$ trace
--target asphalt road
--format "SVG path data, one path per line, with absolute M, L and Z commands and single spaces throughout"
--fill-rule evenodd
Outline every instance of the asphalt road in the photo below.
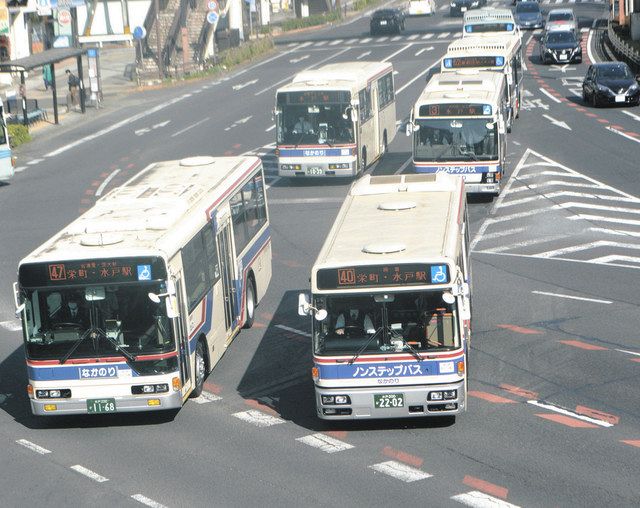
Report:
M 474 312 L 469 410 L 453 424 L 432 420 L 327 423 L 315 419 L 308 323 L 296 314 L 297 293 L 307 288 L 310 268 L 349 186 L 344 182 L 290 182 L 273 177 L 273 105 L 276 88 L 301 70 L 329 61 L 386 60 L 394 64 L 398 121 L 404 120 L 425 83 L 425 76 L 460 29 L 460 18 L 450 19 L 443 4 L 434 18 L 408 19 L 406 32 L 398 37 L 368 37 L 368 19 L 292 37 L 280 45 L 278 55 L 219 81 L 190 83 L 180 88 L 148 92 L 123 104 L 124 108 L 70 133 L 38 139 L 20 151 L 25 169 L 0 190 L 0 454 L 2 505 L 185 506 L 460 506 L 605 506 L 637 506 L 640 502 L 640 430 L 638 272 L 640 265 L 640 109 L 586 107 L 576 94 L 590 57 L 581 65 L 540 66 L 534 34 L 524 34 L 527 50 L 524 106 L 508 142 L 508 180 L 500 197 L 492 202 L 470 199 L 473 252 Z M 245 154 L 260 154 L 270 175 L 268 192 L 273 233 L 273 279 L 251 330 L 243 330 L 208 379 L 205 394 L 176 413 L 40 419 L 31 416 L 25 392 L 26 378 L 21 337 L 13 312 L 11 289 L 19 259 L 91 205 L 101 195 L 154 161 L 200 154 Z M 410 142 L 400 131 L 384 159 L 369 170 L 379 175 L 398 172 L 410 157 Z M 603 13 L 604 3 L 572 3 L 584 29 Z

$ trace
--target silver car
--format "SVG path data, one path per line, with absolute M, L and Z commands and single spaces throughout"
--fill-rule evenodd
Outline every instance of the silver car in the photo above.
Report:
M 575 15 L 572 9 L 568 8 L 558 8 L 556 9 L 551 9 L 547 15 L 546 26 L 546 31 L 560 30 L 565 31 L 569 30 L 576 33 L 578 23 Z

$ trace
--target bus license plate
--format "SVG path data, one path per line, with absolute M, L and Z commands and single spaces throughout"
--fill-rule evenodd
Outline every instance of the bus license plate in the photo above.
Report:
M 111 413 L 116 412 L 116 408 L 115 399 L 111 398 L 112 399 L 87 399 L 87 405 L 88 413 L 92 414 L 95 413 Z
M 399 393 L 397 394 L 384 394 L 374 395 L 374 408 L 395 408 L 404 407 L 404 394 Z
M 324 174 L 324 170 L 322 168 L 318 167 L 310 167 L 312 168 L 307 168 L 306 173 L 308 175 L 322 175 Z

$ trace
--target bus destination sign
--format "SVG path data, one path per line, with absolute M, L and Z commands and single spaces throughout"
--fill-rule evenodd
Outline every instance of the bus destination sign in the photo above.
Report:
M 305 105 L 334 104 L 346 104 L 350 102 L 350 95 L 348 91 L 307 90 L 309 91 L 290 92 L 286 92 L 278 94 L 278 103 L 281 104 L 283 102 L 290 105 Z
M 21 265 L 19 272 L 19 279 L 22 287 L 36 287 L 66 285 L 123 283 L 166 279 L 166 270 L 162 259 L 155 257 L 146 257 L 144 258 L 122 258 L 83 260 L 71 260 L 49 263 L 36 263 Z
M 485 104 L 456 103 L 454 104 L 432 104 L 419 106 L 419 116 L 424 117 L 448 117 L 471 116 L 484 116 L 492 114 L 492 110 L 491 105 Z
M 444 68 L 481 68 L 503 66 L 504 64 L 504 58 L 500 56 L 466 56 L 462 57 L 453 57 L 444 59 Z
M 405 286 L 439 284 L 445 284 L 451 281 L 447 265 L 442 264 L 434 265 L 429 265 L 418 263 L 409 263 L 407 264 L 396 264 L 374 265 L 320 269 L 317 273 L 317 287 L 321 290 L 382 287 L 389 286 Z
M 464 28 L 466 33 L 470 33 L 503 32 L 511 32 L 515 30 L 515 25 L 509 22 L 503 23 L 497 23 L 470 24 L 464 26 Z

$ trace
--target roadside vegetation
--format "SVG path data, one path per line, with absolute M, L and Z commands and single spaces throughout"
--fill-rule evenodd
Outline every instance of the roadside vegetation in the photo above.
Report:
M 10 144 L 13 149 L 32 140 L 27 127 L 23 125 L 19 124 L 8 124 L 7 126 Z

